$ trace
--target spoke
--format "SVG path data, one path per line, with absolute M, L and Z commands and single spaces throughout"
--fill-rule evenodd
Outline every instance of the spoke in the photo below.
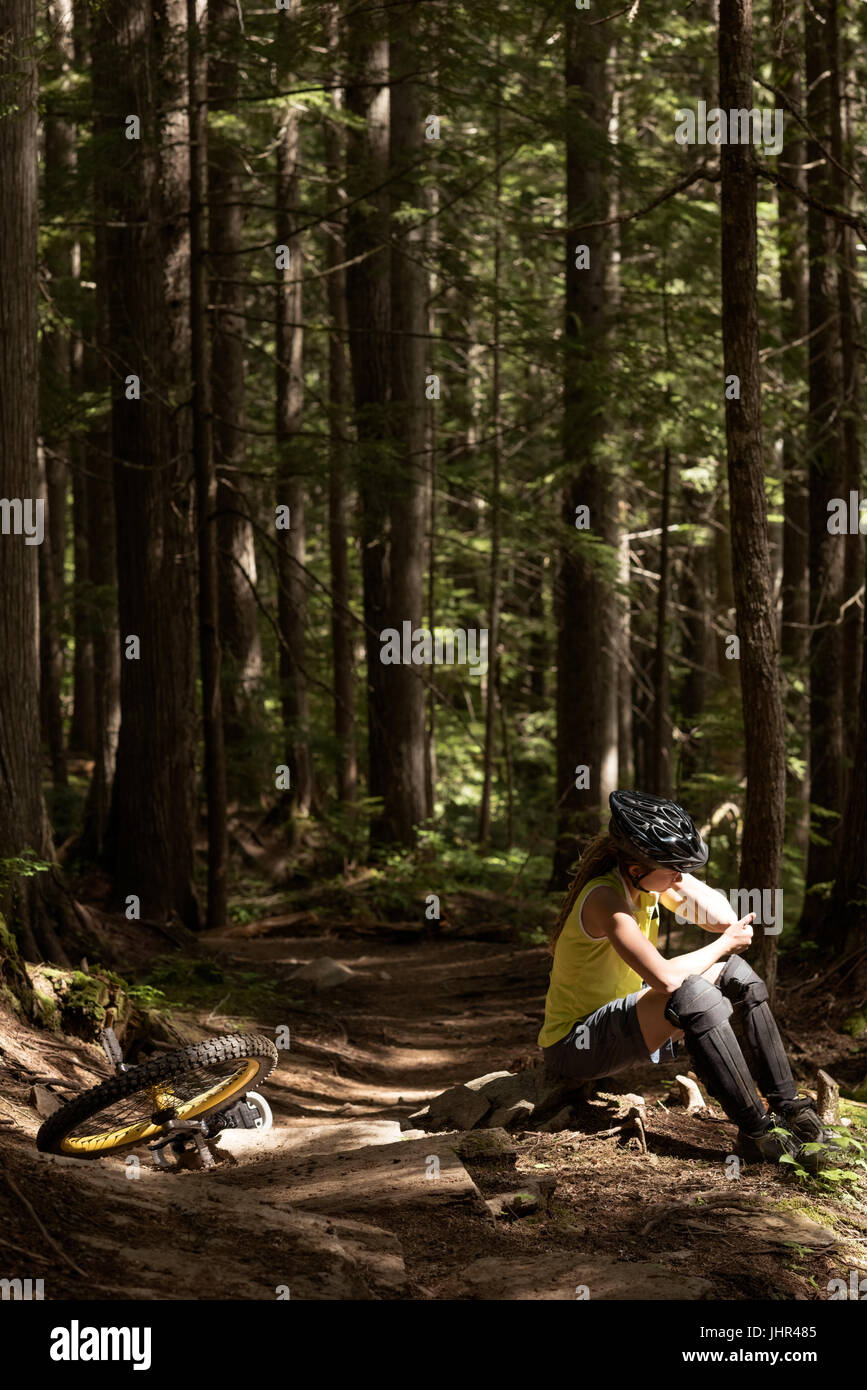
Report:
M 128 1096 L 120 1098 L 70 1130 L 68 1137 L 72 1139 L 93 1135 L 95 1131 L 106 1133 L 150 1121 L 154 1113 L 176 1110 L 211 1091 L 217 1091 L 242 1074 L 246 1067 L 246 1063 L 240 1066 L 236 1064 L 222 1071 L 204 1066 L 193 1068 L 179 1076 L 145 1086 Z

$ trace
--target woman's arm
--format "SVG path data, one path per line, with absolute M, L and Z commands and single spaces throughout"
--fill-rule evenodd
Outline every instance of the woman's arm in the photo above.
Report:
M 733 952 L 746 949 L 752 939 L 752 929 L 748 924 L 753 915 L 720 929 L 716 939 L 698 950 L 667 960 L 642 933 L 634 916 L 626 908 L 622 896 L 613 889 L 601 886 L 588 896 L 583 909 L 583 920 L 587 934 L 600 938 L 607 937 L 618 954 L 655 991 L 667 994 L 673 992 L 688 976 L 700 974 Z
M 689 874 L 684 874 L 679 883 L 660 895 L 660 900 L 667 908 L 677 913 L 680 919 L 699 925 L 709 932 L 719 933 L 738 920 L 736 915 L 725 896 Z

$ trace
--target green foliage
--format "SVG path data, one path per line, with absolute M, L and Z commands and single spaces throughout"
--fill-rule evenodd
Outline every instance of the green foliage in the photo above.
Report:
M 18 855 L 0 859 L 0 894 L 5 893 L 6 889 L 19 878 L 28 878 L 42 872 L 48 871 L 52 867 L 49 863 L 38 858 L 36 854 L 32 849 L 26 848 Z
M 792 1155 L 783 1154 L 778 1162 L 790 1166 L 798 1181 L 815 1184 L 819 1190 L 834 1191 L 841 1187 L 862 1184 L 867 1170 L 867 1145 L 846 1133 L 834 1134 L 834 1145 L 845 1151 L 844 1157 L 848 1160 L 849 1166 L 824 1168 L 814 1175 Z M 803 1154 L 821 1154 L 827 1147 L 820 1143 L 807 1143 L 803 1145 Z M 785 1134 L 784 1130 L 771 1131 Z
M 278 1003 L 281 1008 L 290 1008 L 298 1001 L 272 975 L 250 970 L 242 971 L 208 960 L 174 954 L 158 957 L 144 977 L 128 988 L 129 997 L 142 1008 L 170 1017 L 176 1012 L 209 1010 L 229 1024 L 240 1023 L 245 1019 L 266 1017 Z

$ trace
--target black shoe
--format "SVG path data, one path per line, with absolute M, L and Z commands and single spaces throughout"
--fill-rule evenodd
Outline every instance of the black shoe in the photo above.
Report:
M 830 1131 L 823 1131 L 827 1138 L 820 1140 L 808 1140 L 804 1142 L 790 1127 L 788 1120 L 773 1111 L 768 1117 L 769 1122 L 766 1128 L 757 1134 L 750 1134 L 739 1130 L 735 1153 L 746 1162 L 780 1162 L 784 1155 L 788 1155 L 799 1165 L 815 1177 L 826 1169 L 838 1166 L 846 1161 L 847 1153 L 845 1148 L 834 1142 L 835 1137 Z
M 803 1142 L 813 1142 L 824 1143 L 826 1139 L 836 1137 L 833 1132 L 825 1129 L 816 1111 L 814 1102 L 808 1097 L 799 1097 L 793 1100 L 781 1102 L 776 1108 L 776 1112 L 783 1124 Z
M 808 1154 L 799 1160 L 806 1168 L 811 1165 L 805 1160 L 822 1158 L 821 1167 L 828 1167 L 845 1163 L 850 1154 L 844 1136 L 829 1128 L 824 1127 L 816 1111 L 814 1103 L 809 1097 L 799 1097 L 795 1100 L 781 1103 L 777 1112 L 779 1122 L 804 1144 L 822 1144 L 822 1154 Z
M 736 1155 L 748 1163 L 778 1163 L 783 1155 L 788 1155 L 800 1162 L 801 1142 L 787 1129 L 783 1128 L 776 1116 L 769 1115 L 766 1127 L 760 1132 L 751 1134 L 739 1128 L 735 1151 Z

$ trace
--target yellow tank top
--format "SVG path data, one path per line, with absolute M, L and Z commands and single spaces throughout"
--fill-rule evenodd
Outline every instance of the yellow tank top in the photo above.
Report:
M 607 937 L 597 940 L 588 936 L 579 918 L 586 898 L 593 889 L 603 884 L 611 886 L 630 902 L 630 895 L 616 866 L 610 872 L 594 877 L 581 890 L 557 940 L 546 1000 L 545 1019 L 537 1041 L 539 1047 L 548 1047 L 565 1037 L 573 1025 L 606 1003 L 642 989 L 642 979 L 618 954 Z M 641 892 L 638 906 L 632 909 L 643 935 L 655 946 L 659 927 L 658 893 Z

